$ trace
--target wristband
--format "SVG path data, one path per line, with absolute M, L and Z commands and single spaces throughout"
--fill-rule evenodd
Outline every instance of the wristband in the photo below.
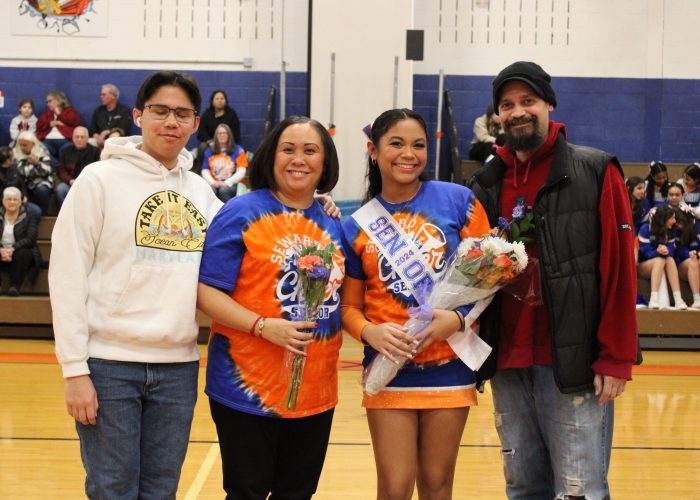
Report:
M 262 317 L 264 316 L 258 316 L 253 323 L 249 331 L 250 334 L 254 336 L 258 336 L 256 327 L 257 327 L 260 320 L 265 318 Z
M 457 314 L 459 320 L 460 326 L 459 331 L 464 331 L 466 325 L 465 324 L 465 319 L 461 312 L 457 310 L 453 311 Z

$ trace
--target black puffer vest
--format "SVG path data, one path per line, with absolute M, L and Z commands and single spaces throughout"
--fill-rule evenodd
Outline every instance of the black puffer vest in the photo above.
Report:
M 559 134 L 555 143 L 551 168 L 546 181 L 538 193 L 533 207 L 537 243 L 539 247 L 544 299 L 549 317 L 555 382 L 563 394 L 591 389 L 594 376 L 592 365 L 598 356 L 597 333 L 600 318 L 599 283 L 599 256 L 601 241 L 601 228 L 598 210 L 602 187 L 608 163 L 612 162 L 621 170 L 619 163 L 615 157 L 596 149 L 568 144 L 563 134 Z M 485 166 L 478 170 L 467 183 L 484 206 L 492 226 L 496 226 L 500 213 L 500 184 L 507 167 L 500 157 L 494 156 Z M 492 378 L 497 366 L 500 319 L 500 301 L 497 297 L 481 318 L 480 336 L 495 349 L 477 374 L 480 381 Z

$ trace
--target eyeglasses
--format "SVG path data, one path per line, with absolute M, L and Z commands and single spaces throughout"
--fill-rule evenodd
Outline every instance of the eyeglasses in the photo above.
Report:
M 154 120 L 166 120 L 172 111 L 176 120 L 181 123 L 188 123 L 197 115 L 197 111 L 193 109 L 181 107 L 173 108 L 160 104 L 151 104 L 143 106 L 153 115 Z

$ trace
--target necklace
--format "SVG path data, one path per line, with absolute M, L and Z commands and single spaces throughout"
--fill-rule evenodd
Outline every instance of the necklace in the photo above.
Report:
M 396 202 L 387 199 L 382 193 L 382 197 L 385 201 L 394 205 L 400 205 L 398 211 L 401 211 L 407 204 L 413 200 L 420 190 L 422 185 L 422 181 L 419 181 L 415 190 L 405 200 Z
M 282 198 L 287 198 L 282 195 L 276 192 L 269 190 L 273 197 L 279 201 L 283 205 L 289 208 L 299 210 L 303 210 L 307 209 L 311 207 L 313 203 L 313 197 L 310 203 L 309 202 L 306 206 L 302 206 L 301 207 L 302 203 L 284 201 Z

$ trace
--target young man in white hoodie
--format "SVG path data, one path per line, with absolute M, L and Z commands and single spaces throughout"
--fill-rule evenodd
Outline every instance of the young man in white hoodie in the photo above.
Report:
M 221 204 L 205 180 L 189 171 L 193 158 L 183 147 L 198 127 L 201 98 L 195 81 L 186 75 L 164 71 L 149 76 L 139 91 L 132 119 L 142 130 L 142 136 L 108 139 L 100 161 L 87 167 L 73 185 L 59 215 L 53 232 L 49 277 L 57 356 L 63 371 L 67 412 L 74 417 L 81 444 L 81 455 L 87 475 L 85 486 L 89 498 L 175 498 L 181 467 L 185 456 L 197 393 L 198 366 L 196 296 L 199 265 L 207 228 Z

